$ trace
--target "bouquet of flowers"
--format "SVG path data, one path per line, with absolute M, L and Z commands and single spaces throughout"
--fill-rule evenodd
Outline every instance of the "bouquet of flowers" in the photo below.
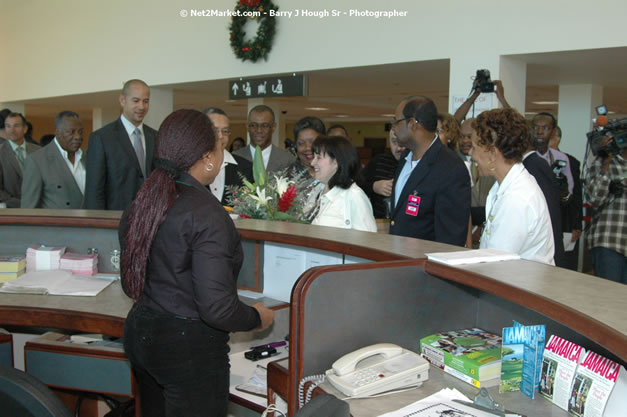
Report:
M 303 178 L 302 174 L 296 176 L 290 180 L 285 170 L 268 178 L 267 172 L 264 166 L 260 148 L 257 146 L 253 162 L 253 168 L 254 184 L 242 177 L 244 186 L 227 187 L 228 197 L 229 202 L 233 207 L 232 213 L 238 214 L 242 218 L 247 218 L 309 223 L 306 219 L 311 207 L 309 207 L 311 199 L 309 195 L 313 188 L 311 182 Z

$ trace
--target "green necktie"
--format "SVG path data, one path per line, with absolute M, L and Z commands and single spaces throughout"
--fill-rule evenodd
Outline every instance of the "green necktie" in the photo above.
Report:
M 16 157 L 21 167 L 24 167 L 24 158 L 25 160 L 24 153 L 24 148 L 20 146 L 16 148 Z

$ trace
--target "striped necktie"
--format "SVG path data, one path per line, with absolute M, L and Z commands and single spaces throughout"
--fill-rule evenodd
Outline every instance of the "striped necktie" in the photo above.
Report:
M 16 158 L 22 168 L 24 167 L 24 162 L 25 158 L 24 149 L 22 146 L 18 146 L 16 149 Z

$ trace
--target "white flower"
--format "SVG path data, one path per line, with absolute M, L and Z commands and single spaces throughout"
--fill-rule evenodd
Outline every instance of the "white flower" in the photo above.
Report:
M 283 177 L 277 177 L 275 174 L 276 185 L 276 189 L 279 196 L 282 196 L 288 188 L 289 186 L 293 184 L 293 181 L 288 180 L 288 178 L 281 176 Z
M 256 201 L 257 208 L 267 205 L 267 201 L 273 199 L 269 196 L 265 196 L 265 188 L 261 190 L 258 186 L 256 190 L 256 195 L 252 194 L 249 194 L 251 198 Z

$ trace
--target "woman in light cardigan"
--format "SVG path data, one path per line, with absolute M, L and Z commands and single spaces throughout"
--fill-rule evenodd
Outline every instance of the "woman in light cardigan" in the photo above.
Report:
M 313 143 L 314 158 L 311 164 L 314 169 L 314 178 L 325 186 L 318 199 L 312 224 L 358 230 L 376 232 L 377 228 L 371 204 L 365 192 L 354 182 L 361 166 L 357 151 L 347 138 L 336 136 L 319 136 Z

